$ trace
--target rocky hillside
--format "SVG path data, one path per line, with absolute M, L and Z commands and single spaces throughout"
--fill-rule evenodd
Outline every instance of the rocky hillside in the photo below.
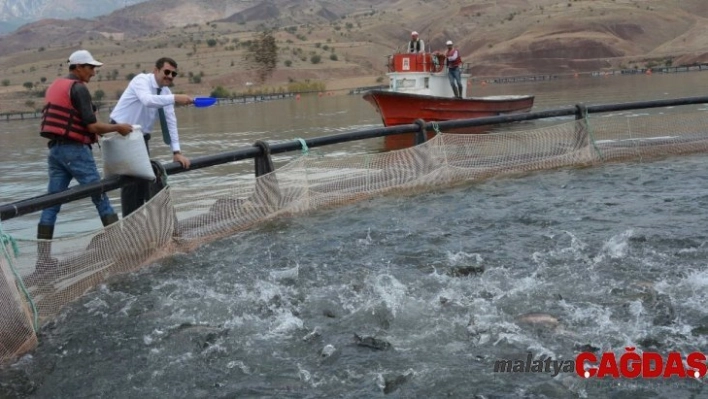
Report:
M 509 12 L 505 22 L 497 24 L 489 23 L 486 30 L 471 29 L 464 35 L 468 37 L 479 34 L 479 38 L 464 41 L 463 52 L 480 61 L 476 67 L 479 74 L 489 74 L 495 72 L 503 74 L 548 73 L 640 67 L 670 63 L 674 65 L 708 62 L 706 55 L 708 51 L 708 2 L 698 0 L 677 2 L 657 1 L 592 1 L 552 2 L 544 6 Z M 516 19 L 525 20 L 513 29 L 509 29 Z
M 102 91 L 119 91 L 131 74 L 151 69 L 151 64 L 158 55 L 168 55 L 180 60 L 180 69 L 186 76 L 180 87 L 189 92 L 208 92 L 219 85 L 231 92 L 241 92 L 251 85 L 253 75 L 243 62 L 244 50 L 259 26 L 278 27 L 276 38 L 280 49 L 278 70 L 267 84 L 272 87 L 282 86 L 294 81 L 313 80 L 324 81 L 330 90 L 352 85 L 376 84 L 386 72 L 385 61 L 387 55 L 403 48 L 412 30 L 417 30 L 431 50 L 443 50 L 445 40 L 453 40 L 476 77 L 571 73 L 623 68 L 701 63 L 708 62 L 708 3 L 704 0 L 436 0 L 412 2 L 408 0 L 185 0 L 149 0 L 94 19 L 44 20 L 23 27 L 11 34 L 0 37 L 0 66 L 4 71 L 0 93 L 27 91 L 28 83 L 37 88 L 62 73 L 62 63 L 71 51 L 84 47 L 107 64 L 97 79 Z
M 254 30 L 259 23 L 282 27 L 303 25 L 310 27 L 352 24 L 344 31 L 332 33 L 337 42 L 366 41 L 394 48 L 407 40 L 410 30 L 418 30 L 431 47 L 442 49 L 445 40 L 454 40 L 467 60 L 475 63 L 477 73 L 517 74 L 593 70 L 636 63 L 701 60 L 708 48 L 708 2 L 701 0 L 666 1 L 662 0 L 508 0 L 504 1 L 488 0 L 437 0 L 415 3 L 398 0 L 352 0 L 348 1 L 324 0 L 276 0 L 254 1 L 214 0 L 152 0 L 124 8 L 94 20 L 47 20 L 28 25 L 14 33 L 0 38 L 0 55 L 45 47 L 71 47 L 90 37 L 92 32 L 119 33 L 132 40 L 192 24 L 202 25 L 212 22 L 232 24 L 232 31 Z

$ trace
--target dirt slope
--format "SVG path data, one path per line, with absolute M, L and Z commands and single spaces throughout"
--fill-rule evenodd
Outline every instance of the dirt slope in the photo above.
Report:
M 247 44 L 259 26 L 279 27 L 276 36 L 280 52 L 278 70 L 262 89 L 274 90 L 285 87 L 288 83 L 308 80 L 325 82 L 329 89 L 375 84 L 384 80 L 386 56 L 404 47 L 412 30 L 417 30 L 431 50 L 442 50 L 446 40 L 453 40 L 476 77 L 573 73 L 648 66 L 708 63 L 708 3 L 704 0 L 444 0 L 421 1 L 397 0 L 271 0 L 261 1 L 203 0 L 151 0 L 93 20 L 41 21 L 0 38 L 0 113 L 15 108 L 35 108 L 42 98 L 33 98 L 32 94 L 66 71 L 62 64 L 73 50 L 85 47 L 106 64 L 92 84 L 93 89 L 105 91 L 105 100 L 113 100 L 125 86 L 130 74 L 151 70 L 155 58 L 166 55 L 176 58 L 184 75 L 178 82 L 178 90 L 191 93 L 209 94 L 218 85 L 235 94 L 253 90 L 254 73 L 246 68 L 243 58 Z M 320 62 L 311 62 L 316 55 Z

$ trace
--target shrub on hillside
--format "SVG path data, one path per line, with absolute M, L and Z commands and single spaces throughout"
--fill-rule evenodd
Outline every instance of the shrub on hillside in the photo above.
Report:
M 230 92 L 228 90 L 221 86 L 217 86 L 210 94 L 211 97 L 220 98 L 227 98 L 230 96 Z

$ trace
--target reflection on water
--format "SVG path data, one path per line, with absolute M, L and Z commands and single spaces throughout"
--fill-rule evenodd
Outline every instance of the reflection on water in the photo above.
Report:
M 191 108 L 182 110 L 180 116 L 180 126 L 187 126 L 189 138 L 198 138 L 190 150 L 195 154 L 202 155 L 213 153 L 215 147 L 226 151 L 250 145 L 257 140 L 280 141 L 315 137 L 376 126 L 380 123 L 377 114 L 358 96 L 323 96 L 311 95 L 295 99 L 231 106 L 214 107 L 206 109 Z M 376 143 L 359 142 L 350 144 L 349 148 L 355 151 L 371 151 L 376 149 Z M 185 138 L 185 143 L 193 140 Z M 330 147 L 324 151 L 333 151 Z

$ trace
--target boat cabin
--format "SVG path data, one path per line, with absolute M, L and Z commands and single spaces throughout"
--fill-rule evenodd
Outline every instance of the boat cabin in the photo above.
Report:
M 453 98 L 454 94 L 448 78 L 447 69 L 445 65 L 445 55 L 434 53 L 400 53 L 389 56 L 388 65 L 389 89 L 390 91 L 414 94 Z M 466 98 L 467 82 L 470 75 L 463 70 L 461 80 L 463 88 L 462 98 Z

